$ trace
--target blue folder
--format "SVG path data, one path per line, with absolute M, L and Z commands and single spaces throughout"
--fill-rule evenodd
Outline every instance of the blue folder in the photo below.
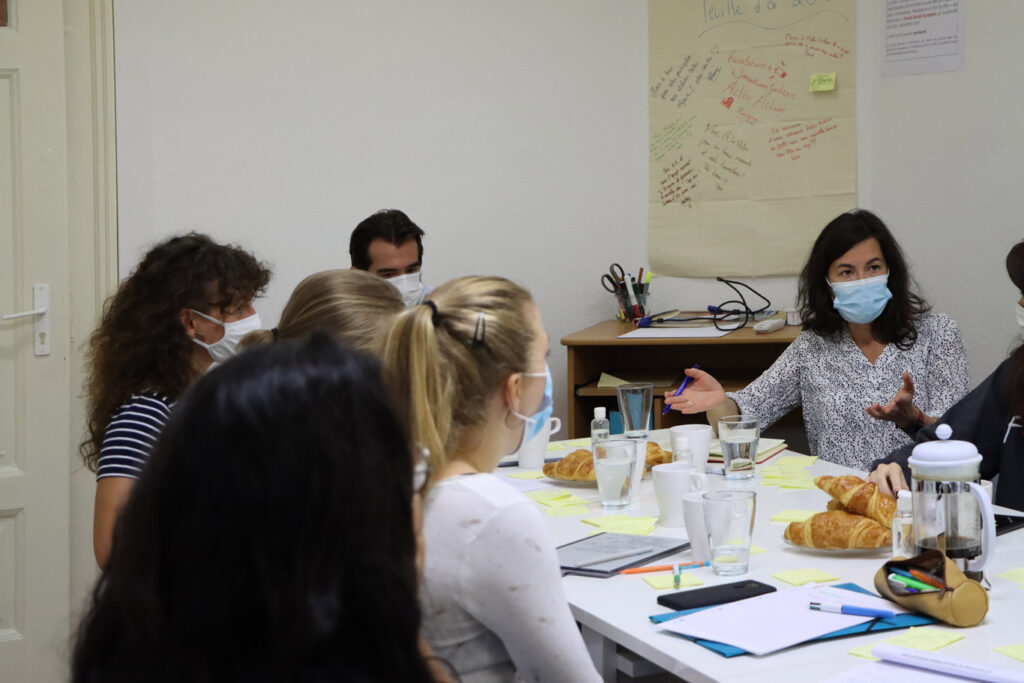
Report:
M 890 618 L 874 620 L 823 635 L 806 642 L 831 639 L 871 632 L 877 632 L 900 629 L 937 623 L 937 619 L 921 614 L 898 614 Z M 728 658 L 749 653 L 741 648 L 719 642 L 701 639 L 673 632 L 673 635 L 678 635 Z M 714 607 L 710 606 L 649 616 L 649 619 L 656 625 L 678 617 Z M 876 595 L 853 583 L 836 584 L 836 587 L 871 595 Z

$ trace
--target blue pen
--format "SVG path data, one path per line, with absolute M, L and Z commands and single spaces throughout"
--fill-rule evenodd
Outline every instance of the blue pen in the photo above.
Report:
M 895 616 L 895 612 L 850 605 L 838 605 L 815 602 L 811 602 L 809 606 L 811 610 L 845 614 L 850 615 L 876 618 L 883 619 Z
M 683 381 L 680 386 L 673 395 L 673 397 L 678 397 L 685 389 L 688 385 L 691 379 L 690 375 L 686 375 Z M 665 407 L 663 411 L 663 415 L 667 415 L 671 408 L 667 401 Z M 700 369 L 700 365 L 694 363 L 693 368 L 696 369 Z

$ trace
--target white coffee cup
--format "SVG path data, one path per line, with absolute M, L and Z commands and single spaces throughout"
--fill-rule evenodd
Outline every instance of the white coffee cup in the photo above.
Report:
M 560 430 L 561 424 L 559 417 L 551 417 L 547 429 L 542 428 L 531 440 L 521 446 L 517 454 L 520 469 L 541 469 L 544 464 L 547 448 L 551 435 Z
M 682 502 L 684 522 L 691 548 L 693 561 L 700 562 L 708 562 L 712 558 L 704 518 L 703 491 L 697 491 L 683 495 Z
M 992 500 L 994 491 L 993 490 L 993 482 L 990 480 L 981 480 L 980 483 L 981 488 L 983 489 L 988 496 L 990 500 Z
M 703 472 L 707 463 L 712 437 L 712 430 L 710 425 L 704 424 L 687 424 L 675 426 L 670 429 L 670 435 L 673 441 L 673 447 L 676 438 L 681 437 L 688 439 L 689 449 L 693 454 L 693 462 Z
M 666 527 L 684 527 L 683 507 L 682 502 L 685 495 L 697 491 L 703 492 L 707 487 L 707 477 L 695 464 L 678 462 L 657 465 L 652 468 L 652 479 L 660 513 L 659 520 L 660 525 Z

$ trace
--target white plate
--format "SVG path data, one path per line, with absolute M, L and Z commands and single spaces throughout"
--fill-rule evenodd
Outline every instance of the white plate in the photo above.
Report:
M 783 537 L 783 541 L 788 548 L 792 550 L 816 555 L 838 557 L 871 557 L 891 554 L 892 549 L 891 544 L 876 548 L 862 548 L 840 549 L 816 548 L 808 547 L 795 544 Z
M 597 484 L 596 480 L 592 481 L 584 481 L 563 479 L 546 475 L 548 479 L 556 483 L 560 486 L 564 486 L 584 488 L 596 488 Z

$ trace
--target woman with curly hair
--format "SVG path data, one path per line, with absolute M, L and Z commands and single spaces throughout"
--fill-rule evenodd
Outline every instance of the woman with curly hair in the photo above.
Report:
M 203 234 L 192 233 L 171 238 L 153 247 L 105 305 L 101 322 L 90 338 L 87 353 L 88 436 L 79 448 L 85 464 L 98 475 L 94 514 L 94 552 L 100 568 L 106 567 L 114 524 L 176 400 L 188 386 L 214 364 L 232 357 L 242 336 L 261 326 L 251 301 L 265 290 L 271 271 L 251 254 L 233 245 L 219 244 Z

